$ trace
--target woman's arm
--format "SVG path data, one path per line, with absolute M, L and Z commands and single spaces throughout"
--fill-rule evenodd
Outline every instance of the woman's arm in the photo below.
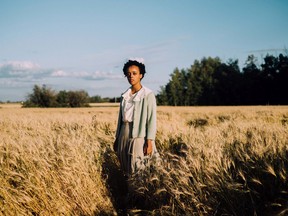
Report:
M 144 153 L 144 155 L 149 155 L 152 153 L 153 149 L 153 141 L 155 140 L 156 134 L 156 99 L 153 93 L 151 93 L 147 96 L 148 101 L 147 111 L 147 129 L 146 140 L 143 151 Z
M 146 138 L 147 140 L 152 139 L 150 140 L 155 140 L 156 134 L 156 99 L 153 93 L 150 93 L 147 97 L 147 121 Z

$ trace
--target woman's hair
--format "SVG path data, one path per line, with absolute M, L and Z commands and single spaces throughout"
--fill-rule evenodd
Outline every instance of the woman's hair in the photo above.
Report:
M 142 73 L 142 80 L 144 77 L 145 72 L 146 74 L 145 66 L 144 64 L 139 62 L 135 60 L 130 60 L 124 64 L 123 71 L 125 76 L 127 76 L 127 72 L 129 67 L 132 66 L 137 66 L 139 69 L 141 75 Z

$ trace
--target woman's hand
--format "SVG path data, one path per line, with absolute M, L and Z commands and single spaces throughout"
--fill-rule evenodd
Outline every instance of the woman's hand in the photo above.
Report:
M 143 152 L 145 156 L 147 155 L 151 155 L 153 150 L 152 140 L 150 139 L 148 139 L 144 145 Z

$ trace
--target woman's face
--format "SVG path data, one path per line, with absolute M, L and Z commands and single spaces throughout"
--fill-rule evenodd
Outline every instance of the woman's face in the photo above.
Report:
M 129 67 L 127 71 L 127 77 L 128 81 L 132 86 L 135 85 L 139 84 L 142 78 L 142 74 L 140 74 L 140 71 L 138 66 L 135 66 L 133 65 Z

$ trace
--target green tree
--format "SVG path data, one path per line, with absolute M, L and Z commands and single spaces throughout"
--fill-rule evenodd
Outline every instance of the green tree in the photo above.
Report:
M 194 61 L 190 68 L 179 70 L 177 67 L 170 76 L 170 80 L 165 86 L 161 87 L 161 90 L 157 96 L 157 99 L 160 104 L 166 104 L 175 106 L 184 105 L 238 105 L 247 104 L 251 105 L 258 104 L 288 104 L 288 98 L 287 94 L 288 90 L 288 56 L 280 53 L 279 57 L 268 55 L 264 58 L 264 62 L 259 69 L 255 55 L 249 55 L 244 67 L 241 72 L 238 64 L 238 60 L 229 59 L 228 63 L 222 63 L 218 57 L 214 58 L 209 57 Z
M 89 103 L 89 96 L 87 92 L 83 90 L 78 90 L 80 91 L 69 91 L 68 94 L 68 102 L 70 107 L 80 107 L 89 106 L 88 101 Z
M 168 105 L 168 101 L 166 91 L 164 86 L 161 86 L 160 89 L 159 93 L 156 95 L 157 103 L 160 105 Z
M 260 98 L 261 90 L 261 83 L 260 76 L 261 70 L 258 68 L 257 63 L 258 62 L 257 58 L 253 55 L 249 55 L 245 63 L 245 67 L 242 69 L 243 73 L 243 84 L 241 93 L 242 97 L 242 100 L 243 104 L 253 105 L 254 104 L 261 104 Z
M 213 75 L 214 73 L 221 64 L 221 60 L 217 57 L 216 58 L 208 57 L 209 58 L 204 58 L 200 61 L 196 60 L 192 66 L 191 65 L 190 73 L 192 73 L 191 77 L 192 87 L 192 100 L 190 104 L 193 105 L 211 105 L 215 94 L 214 89 L 214 84 Z
M 288 84 L 287 86 L 288 80 L 288 56 L 286 55 L 280 54 L 278 59 L 277 72 L 278 75 L 276 81 L 278 86 L 277 90 L 277 96 L 276 94 L 278 104 L 283 104 L 287 105 L 288 103 L 288 98 L 287 94 L 288 90 Z
M 89 106 L 88 101 L 89 103 L 89 96 L 87 92 L 83 90 L 75 91 L 68 91 L 63 90 L 58 93 L 45 85 L 41 87 L 37 85 L 35 85 L 32 93 L 28 95 L 27 100 L 24 102 L 23 107 L 78 107 Z
M 261 64 L 262 69 L 260 74 L 261 82 L 261 88 L 262 86 L 261 93 L 261 99 L 264 101 L 261 103 L 268 104 L 274 104 L 276 103 L 275 99 L 276 99 L 278 85 L 277 82 L 277 78 L 278 74 L 277 72 L 278 62 L 278 58 L 267 54 L 265 58 L 264 57 L 264 62 L 265 63 Z
M 92 103 L 99 103 L 103 102 L 103 98 L 102 100 L 101 96 L 97 95 L 95 96 L 93 96 L 89 98 L 89 102 Z
M 183 105 L 181 104 L 182 96 L 182 80 L 183 78 L 181 73 L 177 67 L 172 74 L 170 76 L 171 78 L 169 82 L 166 86 L 166 92 L 168 100 L 168 104 L 171 105 L 176 106 Z
M 239 93 L 241 91 L 242 85 L 242 77 L 238 64 L 238 60 L 234 60 L 230 59 L 227 63 L 221 63 L 216 69 L 213 75 L 214 84 L 213 87 L 213 99 L 211 96 L 211 101 L 213 105 L 237 105 L 241 104 L 241 97 Z
M 205 105 L 210 103 L 210 101 L 213 89 L 213 74 L 216 69 L 221 63 L 219 58 L 210 58 L 203 58 L 201 61 L 195 60 L 193 65 L 189 69 L 185 70 L 184 69 L 180 70 L 177 67 L 170 76 L 171 78 L 166 85 L 162 90 L 158 96 L 158 98 L 163 98 L 159 101 L 163 104 L 163 99 L 167 99 L 167 104 L 175 106 L 184 105 Z
M 69 107 L 69 101 L 68 92 L 64 90 L 58 92 L 56 101 L 57 101 L 59 107 Z
M 50 88 L 45 85 L 44 85 L 41 87 L 37 85 L 36 84 L 33 88 L 33 92 L 30 94 L 29 94 L 27 99 L 24 103 L 23 106 L 26 107 L 53 107 L 57 106 L 56 97 L 56 92 Z

